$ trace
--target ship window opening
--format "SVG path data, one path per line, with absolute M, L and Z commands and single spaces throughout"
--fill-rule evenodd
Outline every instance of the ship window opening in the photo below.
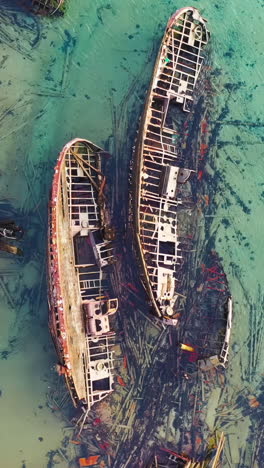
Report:
M 159 250 L 160 254 L 175 255 L 175 243 L 173 242 L 162 242 L 162 240 L 159 244 Z
M 102 331 L 101 320 L 97 320 L 99 319 L 95 320 L 96 326 L 96 330 L 97 332 Z
M 82 213 L 86 213 L 86 207 L 85 206 L 83 207 L 84 206 L 80 207 L 80 212 Z
M 107 378 L 106 378 L 98 380 L 92 382 L 92 385 L 93 391 L 105 391 L 110 390 L 110 381 L 109 377 Z

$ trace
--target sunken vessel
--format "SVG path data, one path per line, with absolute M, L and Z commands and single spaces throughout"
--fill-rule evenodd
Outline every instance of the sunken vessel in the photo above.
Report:
M 141 270 L 141 276 L 155 314 L 167 322 L 176 325 L 178 316 L 177 309 L 183 296 L 179 291 L 179 282 L 178 273 L 183 263 L 184 240 L 179 233 L 179 211 L 185 205 L 181 197 L 179 187 L 186 183 L 195 170 L 185 166 L 182 155 L 180 134 L 187 116 L 192 108 L 195 91 L 205 59 L 205 49 L 210 36 L 205 20 L 196 8 L 186 7 L 178 10 L 169 20 L 158 54 L 141 121 L 134 153 L 133 192 L 133 211 L 136 248 Z
M 76 138 L 68 143 L 60 153 L 55 169 L 52 185 L 49 208 L 48 252 L 49 326 L 58 356 L 57 371 L 65 376 L 67 386 L 75 406 L 81 405 L 88 410 L 96 402 L 104 398 L 112 391 L 114 376 L 114 332 L 111 325 L 111 316 L 117 311 L 118 301 L 112 295 L 110 276 L 114 260 L 113 251 L 114 230 L 111 225 L 110 212 L 107 206 L 105 190 L 106 186 L 106 179 L 102 172 L 102 163 L 107 154 L 100 148 L 88 140 Z

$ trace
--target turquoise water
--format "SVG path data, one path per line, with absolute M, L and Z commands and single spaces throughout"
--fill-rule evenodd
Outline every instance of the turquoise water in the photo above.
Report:
M 48 194 L 54 165 L 59 151 L 66 142 L 76 136 L 90 139 L 113 152 L 112 169 L 116 200 L 127 201 L 126 183 L 132 145 L 159 43 L 168 17 L 178 8 L 186 5 L 182 1 L 116 0 L 110 1 L 68 0 L 68 11 L 64 18 L 50 20 L 33 17 L 18 11 L 8 2 L 0 5 L 0 139 L 1 147 L 0 202 L 1 217 L 14 217 L 26 229 L 23 242 L 24 258 L 17 259 L 2 253 L 0 260 L 1 289 L 0 362 L 1 416 L 0 431 L 1 467 L 6 468 L 47 468 L 56 460 L 58 468 L 74 467 L 53 452 L 62 447 L 68 434 L 62 415 L 47 406 L 46 395 L 54 385 L 56 378 L 53 368 L 56 358 L 48 331 L 45 276 L 45 253 Z M 253 10 L 251 2 L 223 2 L 193 1 L 208 20 L 212 34 L 213 64 L 219 71 L 219 79 L 215 81 L 215 119 L 209 127 L 217 133 L 215 146 L 211 150 L 207 168 L 211 176 L 210 182 L 216 189 L 200 226 L 210 219 L 210 231 L 225 268 L 235 303 L 235 311 L 230 362 L 227 378 L 227 392 L 230 403 L 238 392 L 253 394 L 259 398 L 264 369 L 262 338 L 263 277 L 263 219 L 262 214 L 264 198 L 263 165 L 263 53 L 262 40 L 263 2 L 256 0 Z M 225 466 L 262 466 L 251 461 L 251 450 L 260 427 L 258 423 L 260 407 L 242 419 L 236 410 L 231 408 L 231 424 L 226 431 L 228 436 Z M 79 452 L 72 448 L 67 450 L 72 461 Z

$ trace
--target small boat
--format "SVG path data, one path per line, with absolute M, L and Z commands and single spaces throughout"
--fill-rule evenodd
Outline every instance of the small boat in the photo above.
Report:
M 213 368 L 217 368 L 221 367 L 226 369 L 228 365 L 229 353 L 230 342 L 232 327 L 233 314 L 233 310 L 232 297 L 228 297 L 225 307 L 226 309 L 226 322 L 225 333 L 222 346 L 219 354 L 209 356 L 209 357 L 199 360 L 198 364 L 201 371 L 207 372 L 213 369 Z
M 80 404 L 89 410 L 94 403 L 106 397 L 112 390 L 114 376 L 113 349 L 115 332 L 111 331 L 110 318 L 116 312 L 118 305 L 117 299 L 111 297 L 111 286 L 110 282 L 111 266 L 114 261 L 113 252 L 113 241 L 115 234 L 110 222 L 110 215 L 107 207 L 105 191 L 106 179 L 102 172 L 102 162 L 106 155 L 103 150 L 88 140 L 75 138 L 65 146 L 59 156 L 55 169 L 49 206 L 48 253 L 49 319 L 49 326 L 59 359 L 58 372 L 64 375 L 75 407 Z
M 184 204 L 178 192 L 179 186 L 185 184 L 194 170 L 185 167 L 182 159 L 179 135 L 186 115 L 191 110 L 194 97 L 194 91 L 199 78 L 204 60 L 204 51 L 209 39 L 209 33 L 206 26 L 206 21 L 194 7 L 187 7 L 179 10 L 170 18 L 160 47 L 142 118 L 134 154 L 133 207 L 136 243 L 144 283 L 155 313 L 159 317 L 168 320 L 168 323 L 177 324 L 177 301 L 183 296 L 177 291 L 178 281 L 177 273 L 183 262 L 184 239 L 178 233 L 178 211 Z

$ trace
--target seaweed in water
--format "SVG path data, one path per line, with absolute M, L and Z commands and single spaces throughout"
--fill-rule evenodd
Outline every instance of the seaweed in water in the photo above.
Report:
M 12 8 L 8 8 L 4 1 L 0 6 L 0 42 L 5 44 L 9 47 L 30 60 L 32 60 L 31 54 L 31 50 L 37 47 L 41 38 L 41 24 L 38 19 L 31 15 L 21 14 L 19 7 L 15 4 Z
M 53 450 L 52 450 L 48 452 L 47 452 L 46 456 L 48 459 L 47 468 L 53 468 L 55 466 L 54 457 L 56 456 L 57 452 Z

